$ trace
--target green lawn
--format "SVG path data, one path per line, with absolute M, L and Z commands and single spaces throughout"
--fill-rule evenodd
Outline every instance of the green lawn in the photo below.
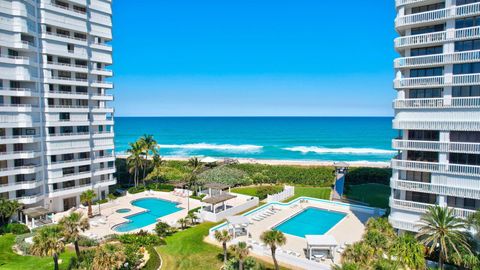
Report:
M 387 208 L 388 206 L 388 201 L 391 191 L 390 187 L 386 185 L 379 184 L 375 184 L 368 184 L 354 185 L 350 186 L 345 196 L 349 199 L 355 200 L 367 203 L 372 207 Z
M 287 202 L 294 200 L 297 198 L 302 197 L 308 197 L 322 199 L 329 200 L 330 196 L 331 189 L 330 188 L 322 187 L 300 187 L 296 186 L 295 189 L 295 196 L 287 200 Z
M 11 234 L 7 234 L 0 237 L 0 269 L 3 270 L 32 269 L 39 270 L 50 270 L 54 268 L 53 259 L 49 257 L 21 256 L 13 252 L 12 247 L 15 242 L 15 236 Z M 60 265 L 60 269 L 67 269 L 69 262 L 70 258 L 75 254 L 68 251 L 61 254 L 60 259 L 63 261 Z
M 216 225 L 215 223 L 207 222 L 174 234 L 165 238 L 167 244 L 156 248 L 162 259 L 162 269 L 175 270 L 195 270 L 199 269 L 206 270 L 218 270 L 222 266 L 223 260 L 223 252 L 221 248 L 207 243 L 203 241 L 203 238 L 208 235 L 210 228 Z M 272 265 L 266 264 L 267 270 L 273 268 Z M 287 268 L 280 268 L 283 270 Z
M 260 199 L 262 199 L 261 197 L 258 193 L 258 189 L 262 186 L 250 186 L 246 187 L 241 187 L 235 188 L 231 190 L 232 192 L 245 195 L 250 196 L 260 197 Z M 282 191 L 283 190 L 283 186 L 276 185 L 274 186 L 264 186 L 262 187 L 269 188 L 275 192 L 272 193 L 277 193 Z M 263 196 L 264 198 L 266 197 L 265 192 Z

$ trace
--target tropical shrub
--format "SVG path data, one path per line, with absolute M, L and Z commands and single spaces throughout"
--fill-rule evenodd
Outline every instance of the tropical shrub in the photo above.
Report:
M 326 166 L 308 166 L 310 167 L 301 166 L 266 165 L 260 164 L 234 164 L 229 166 L 243 171 L 254 181 L 260 181 L 263 183 L 270 183 L 274 184 L 278 183 L 282 183 L 300 185 L 312 185 L 322 187 L 330 187 L 333 183 L 334 178 L 333 176 L 334 168 Z
M 143 246 L 143 247 L 160 245 L 164 243 L 164 242 L 161 238 L 154 234 L 150 234 L 146 232 L 142 231 L 139 232 L 134 234 L 124 234 L 117 237 L 117 240 L 124 244 L 131 244 L 135 245 L 139 247 Z
M 156 180 L 156 181 L 165 183 L 169 181 L 177 181 L 185 179 L 187 175 L 186 173 L 179 169 L 174 167 L 161 166 L 157 166 L 159 167 L 154 168 L 152 172 L 146 177 L 146 180 Z
M 27 234 L 17 235 L 15 239 L 15 243 L 17 247 L 17 249 L 21 250 L 24 254 L 29 254 L 31 244 L 29 244 L 24 240 L 27 238 L 32 237 L 36 234 L 32 233 L 25 233 Z
M 155 231 L 158 236 L 163 238 L 164 237 L 168 236 L 171 232 L 172 230 L 171 226 L 164 222 L 158 222 L 155 227 Z
M 132 187 L 128 189 L 128 192 L 131 194 L 135 194 L 140 193 L 146 190 L 145 186 L 140 185 L 136 187 Z
M 84 247 L 91 247 L 96 246 L 98 245 L 98 241 L 95 240 L 82 235 L 79 238 L 78 242 L 79 246 Z
M 246 270 L 262 270 L 266 269 L 266 268 L 252 257 L 247 257 L 244 262 L 243 267 Z M 234 258 L 230 259 L 224 266 L 224 270 L 238 270 L 239 268 L 239 263 L 238 259 Z
M 25 225 L 20 223 L 10 223 L 6 225 L 0 230 L 3 230 L 4 233 L 11 233 L 15 235 L 20 235 L 30 233 L 30 229 Z
M 212 182 L 226 184 L 233 186 L 242 185 L 248 184 L 250 180 L 245 172 L 239 169 L 229 167 L 225 166 L 220 166 L 203 172 L 198 175 L 198 182 L 203 183 L 210 183 Z
M 346 177 L 346 185 L 354 185 L 370 183 L 376 183 L 380 184 L 389 185 L 389 182 L 392 175 L 392 170 L 387 168 L 365 168 L 362 167 L 358 168 L 351 168 L 348 173 Z
M 279 186 L 259 186 L 256 191 L 256 196 L 259 197 L 260 200 L 267 198 L 267 195 L 271 195 L 279 193 L 283 191 L 283 187 Z

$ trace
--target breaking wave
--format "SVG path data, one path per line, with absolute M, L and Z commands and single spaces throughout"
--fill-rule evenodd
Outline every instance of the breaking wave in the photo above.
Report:
M 294 147 L 282 148 L 284 150 L 296 152 L 300 152 L 304 154 L 310 153 L 325 154 L 377 154 L 388 155 L 396 153 L 396 151 L 390 150 L 379 149 L 371 148 L 328 148 L 312 146 L 298 146 Z
M 179 149 L 188 151 L 201 150 L 208 150 L 225 152 L 234 153 L 250 153 L 261 152 L 264 146 L 252 145 L 243 145 L 221 144 L 195 143 L 197 144 L 163 144 L 157 145 L 162 149 Z

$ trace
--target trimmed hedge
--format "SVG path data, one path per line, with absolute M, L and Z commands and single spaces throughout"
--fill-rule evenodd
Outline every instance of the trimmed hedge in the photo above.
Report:
M 0 227 L 0 234 L 9 233 L 11 233 L 15 235 L 19 235 L 26 234 L 30 233 L 30 229 L 24 224 L 18 223 L 10 223 Z
M 386 185 L 389 185 L 390 179 L 392 175 L 392 170 L 388 168 L 366 168 L 360 167 L 362 168 L 351 168 L 348 173 L 346 177 L 346 185 L 357 185 L 361 184 L 374 183 Z
M 155 247 L 150 246 L 145 249 L 149 252 L 150 257 L 146 264 L 142 269 L 147 270 L 156 270 L 160 267 L 161 263 L 160 257 L 154 248 Z

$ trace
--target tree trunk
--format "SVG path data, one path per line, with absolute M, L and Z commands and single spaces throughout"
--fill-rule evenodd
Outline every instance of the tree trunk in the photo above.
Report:
M 438 265 L 439 263 L 439 268 L 440 270 L 444 270 L 443 258 L 441 254 L 439 254 L 439 260 Z
M 137 166 L 135 166 L 134 179 L 134 186 L 137 187 L 137 169 L 138 171 Z
M 78 240 L 75 240 L 74 242 L 75 250 L 77 258 L 77 259 L 80 258 L 80 251 L 79 247 Z
M 243 259 L 242 259 L 240 260 L 239 261 L 239 270 L 243 270 Z
M 58 260 L 58 256 L 57 253 L 55 253 L 53 254 L 54 266 L 54 270 L 59 270 Z
M 223 246 L 224 260 L 224 265 L 226 265 L 227 261 L 227 243 L 225 242 L 223 242 Z
M 91 201 L 88 201 L 87 205 L 88 203 L 88 215 L 90 218 L 93 217 L 93 213 L 92 208 Z
M 272 247 L 271 249 L 272 257 L 274 264 L 276 270 L 279 270 L 279 268 L 275 253 L 276 247 Z

